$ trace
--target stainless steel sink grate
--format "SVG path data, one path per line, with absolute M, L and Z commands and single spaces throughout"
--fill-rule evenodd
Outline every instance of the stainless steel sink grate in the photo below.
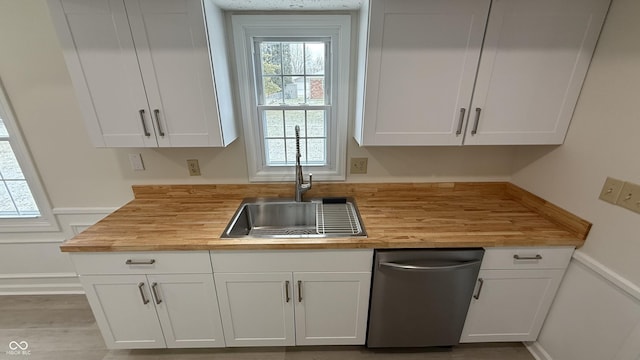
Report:
M 351 203 L 337 204 L 323 204 L 321 203 L 317 205 L 316 221 L 317 234 L 358 234 L 362 232 L 357 217 L 354 207 Z
M 296 226 L 283 228 L 284 227 L 255 227 L 250 230 L 249 236 L 256 237 L 295 237 L 307 235 L 314 235 L 318 234 L 315 227 L 297 227 Z

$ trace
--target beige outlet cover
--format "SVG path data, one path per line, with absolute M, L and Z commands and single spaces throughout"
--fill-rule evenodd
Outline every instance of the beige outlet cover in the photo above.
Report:
M 623 187 L 624 183 L 622 180 L 615 179 L 610 177 L 607 177 L 600 194 L 599 199 L 608 202 L 612 204 L 616 204 L 616 201 Z
M 618 205 L 625 208 L 635 212 L 640 213 L 640 186 L 632 183 L 626 182 L 624 185 L 616 203 Z

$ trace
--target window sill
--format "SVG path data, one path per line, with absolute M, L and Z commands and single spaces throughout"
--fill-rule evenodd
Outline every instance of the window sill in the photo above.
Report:
M 275 169 L 271 168 L 267 170 L 260 170 L 255 173 L 249 174 L 249 182 L 295 182 L 295 170 L 292 168 Z M 313 181 L 346 181 L 346 173 L 343 171 L 314 170 L 303 167 L 304 180 L 308 182 L 309 174 L 313 174 Z

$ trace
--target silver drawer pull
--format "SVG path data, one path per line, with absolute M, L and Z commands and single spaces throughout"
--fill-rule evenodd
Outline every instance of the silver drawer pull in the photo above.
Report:
M 542 256 L 538 254 L 534 256 L 521 256 L 516 254 L 512 257 L 516 260 L 541 260 L 542 258 Z
M 460 111 L 460 115 L 458 124 L 456 132 L 456 136 L 458 136 L 462 133 L 462 129 L 464 121 L 464 118 L 466 110 L 465 108 L 461 108 Z
M 288 281 L 285 281 L 285 297 L 287 304 L 290 300 L 290 295 L 289 291 L 290 281 L 286 280 Z
M 143 288 L 145 284 L 144 282 L 140 282 L 138 285 L 138 286 L 143 303 L 145 305 L 149 303 L 149 301 L 146 297 L 144 293 L 144 292 Z
M 138 261 L 136 260 L 129 259 L 124 262 L 128 265 L 151 265 L 155 263 L 156 262 L 155 259 L 145 260 Z
M 152 289 L 152 295 L 154 296 L 156 303 L 157 304 L 163 303 L 159 296 L 157 290 L 158 283 L 154 282 L 151 287 Z
M 481 278 L 478 279 L 479 285 L 479 287 L 477 293 L 474 295 L 472 296 L 477 300 L 478 300 L 480 296 L 484 283 L 484 280 Z

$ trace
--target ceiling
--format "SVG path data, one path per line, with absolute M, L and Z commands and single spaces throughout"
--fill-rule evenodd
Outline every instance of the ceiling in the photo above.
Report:
M 216 5 L 225 10 L 312 10 L 354 10 L 360 8 L 365 0 L 212 0 Z

